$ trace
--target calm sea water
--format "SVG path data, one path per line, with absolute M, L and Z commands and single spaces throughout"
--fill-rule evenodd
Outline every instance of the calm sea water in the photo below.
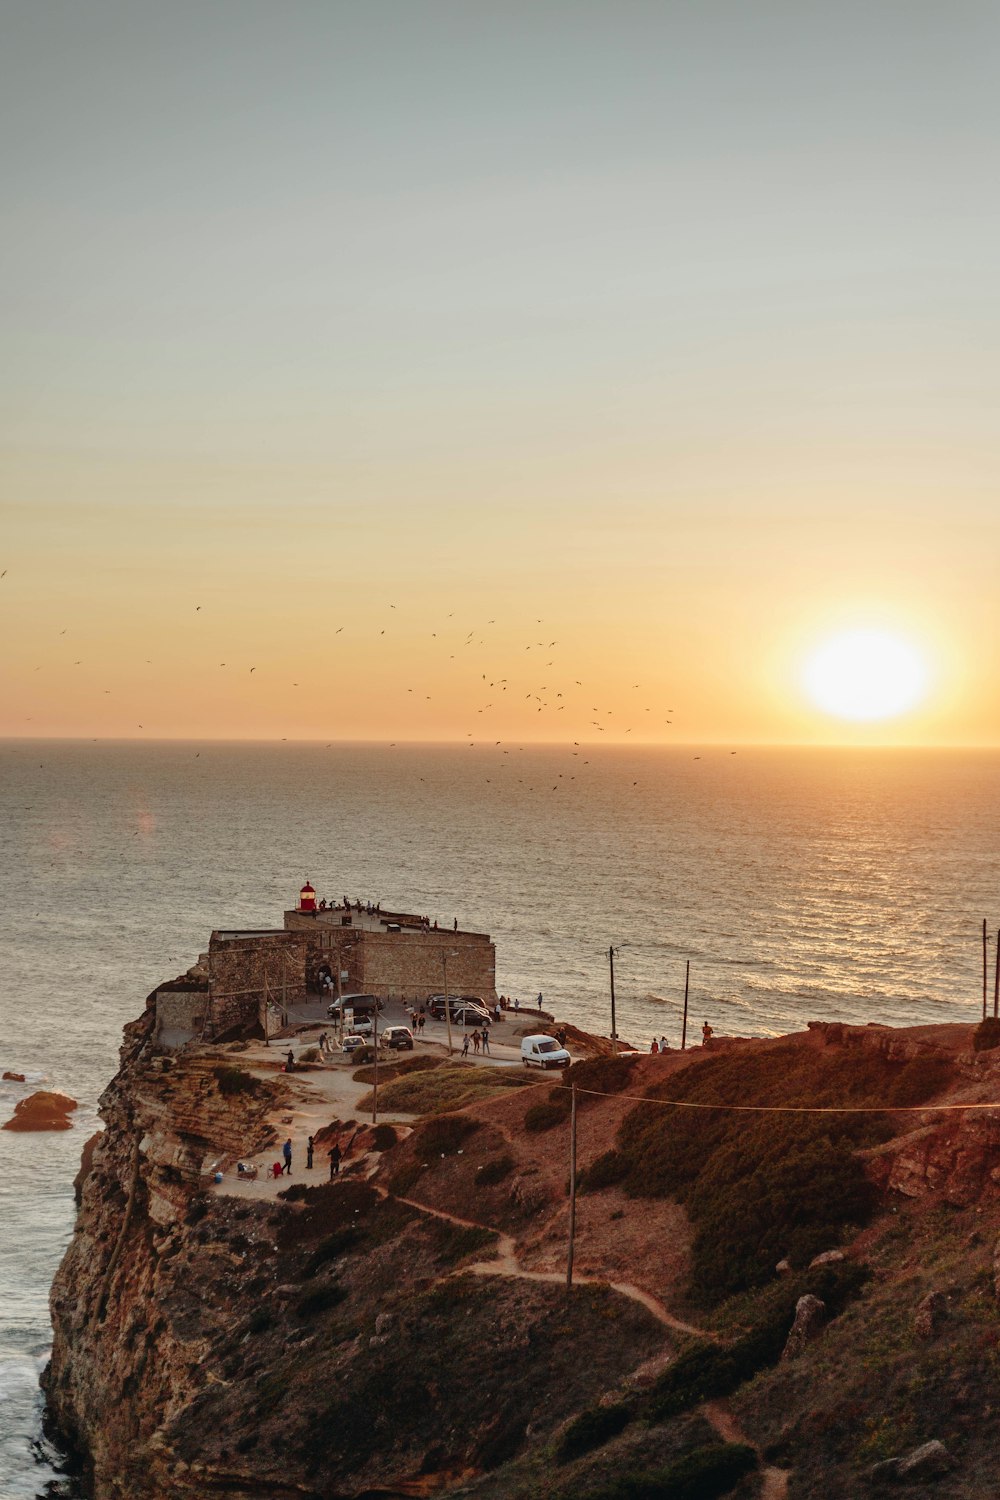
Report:
M 213 926 L 274 925 L 308 876 L 322 894 L 361 896 L 494 933 L 499 988 L 526 1001 L 541 990 L 549 1007 L 587 1028 L 608 1032 L 607 946 L 623 944 L 616 966 L 619 1033 L 646 1046 L 654 1033 L 678 1042 L 685 959 L 692 960 L 692 1023 L 709 1020 L 719 1033 L 770 1034 L 800 1028 L 811 1018 L 908 1023 L 976 1018 L 981 1004 L 981 919 L 1000 926 L 1000 752 L 634 750 L 485 748 L 160 745 L 7 742 L 0 747 L 0 1067 L 25 1072 L 28 1085 L 0 1084 L 0 1119 L 29 1087 L 45 1081 L 80 1101 L 73 1130 L 59 1135 L 5 1135 L 0 1182 L 0 1496 L 5 1500 L 65 1492 L 36 1443 L 41 1430 L 37 1378 L 49 1341 L 46 1293 L 74 1219 L 71 1182 L 103 1088 L 115 1070 L 122 1023 L 140 1013 L 145 994 L 195 961 Z

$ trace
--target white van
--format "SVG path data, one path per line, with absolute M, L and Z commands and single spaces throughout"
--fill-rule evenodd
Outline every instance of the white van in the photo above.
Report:
M 521 1046 L 521 1057 L 525 1067 L 535 1066 L 544 1069 L 569 1067 L 572 1060 L 570 1055 L 551 1035 L 537 1034 L 523 1038 Z

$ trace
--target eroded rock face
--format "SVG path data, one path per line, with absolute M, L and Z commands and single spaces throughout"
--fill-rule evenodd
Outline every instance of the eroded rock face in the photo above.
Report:
M 233 1500 L 341 1500 L 364 1493 L 435 1493 L 512 1457 L 538 1430 L 543 1438 L 664 1348 L 664 1331 L 646 1309 L 606 1288 L 586 1287 L 568 1303 L 561 1284 L 455 1275 L 464 1260 L 484 1253 L 483 1233 L 433 1217 L 349 1172 L 333 1184 L 274 1186 L 266 1195 L 242 1197 L 207 1187 L 215 1161 L 263 1152 L 282 1113 L 284 1079 L 263 1086 L 270 1098 L 220 1087 L 225 1053 L 192 1042 L 167 1061 L 154 1052 L 151 1014 L 126 1028 L 121 1070 L 100 1101 L 105 1131 L 90 1143 L 90 1169 L 82 1168 L 77 1229 L 52 1288 L 53 1354 L 45 1384 L 53 1430 L 83 1455 L 94 1500 L 202 1500 L 219 1493 Z M 352 1161 L 370 1146 L 373 1158 L 386 1139 L 359 1122 L 332 1122 L 332 1135 L 352 1137 Z
M 4 1124 L 3 1128 L 12 1131 L 51 1131 L 69 1129 L 73 1126 L 69 1116 L 77 1107 L 77 1102 L 69 1096 L 59 1092 L 41 1090 L 31 1094 L 16 1104 L 13 1117 Z
M 869 1160 L 867 1170 L 878 1186 L 914 1198 L 934 1193 L 957 1206 L 962 1207 L 1000 1198 L 1000 1113 L 999 1109 L 964 1113 L 957 1118 L 921 1127 L 900 1138 Z

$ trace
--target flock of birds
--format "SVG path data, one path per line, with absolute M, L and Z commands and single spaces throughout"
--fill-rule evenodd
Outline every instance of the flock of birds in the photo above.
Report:
M 499 753 L 492 775 L 483 777 L 487 786 L 499 785 L 497 778 L 517 763 L 516 756 L 525 752 L 526 745 L 490 736 L 487 725 L 495 726 L 520 715 L 512 711 L 516 701 L 528 705 L 534 714 L 548 716 L 555 742 L 564 746 L 569 756 L 579 764 L 572 771 L 558 772 L 550 791 L 559 792 L 561 783 L 574 783 L 584 767 L 589 766 L 586 738 L 569 741 L 558 715 L 568 713 L 578 721 L 594 694 L 587 694 L 584 680 L 567 674 L 560 661 L 560 639 L 550 639 L 532 639 L 523 644 L 523 653 L 534 653 L 517 668 L 513 662 L 506 665 L 510 676 L 482 671 L 466 675 L 466 681 L 473 690 L 470 714 L 483 723 L 464 732 L 468 748 L 486 747 Z M 439 642 L 438 656 L 449 643 L 457 648 L 447 654 L 447 661 L 460 663 L 457 672 L 465 675 L 465 661 L 471 664 L 480 650 L 494 651 L 488 634 L 498 621 L 492 618 L 461 636 L 447 623 L 428 633 L 430 641 Z M 636 728 L 672 727 L 675 710 L 669 707 L 661 720 L 654 705 L 635 699 L 628 717 L 637 719 L 619 730 L 622 737 L 634 734 Z M 620 726 L 609 721 L 623 717 L 612 708 L 590 703 L 587 726 L 601 736 L 614 732 Z M 262 682 L 256 663 L 244 663 L 242 669 L 226 661 L 219 661 L 218 670 L 244 670 L 248 676 Z M 416 701 L 433 702 L 433 695 L 422 690 L 425 685 L 406 685 L 404 695 Z M 523 776 L 503 777 L 532 792 L 540 789 Z M 374 640 L 384 639 L 392 621 L 374 628 Z M 641 693 L 641 683 L 634 682 L 628 691 Z M 194 614 L 204 616 L 203 605 L 195 604 Z M 346 627 L 340 624 L 332 633 L 336 636 L 342 635 Z M 71 665 L 82 668 L 84 659 L 75 659 Z M 290 687 L 298 690 L 301 681 L 291 680 Z M 546 624 L 542 617 L 534 621 L 535 627 Z M 103 696 L 111 696 L 112 689 L 102 689 Z M 61 637 L 68 634 L 67 626 L 58 632 Z M 398 748 L 399 741 L 392 741 L 389 748 Z M 397 612 L 397 605 L 390 603 L 388 609 Z M 455 619 L 453 611 L 446 616 L 447 621 Z M 694 761 L 703 759 L 700 753 L 691 757 Z M 0 580 L 8 574 L 6 568 L 0 574 Z M 153 665 L 152 659 L 145 659 L 147 665 Z M 144 731 L 143 722 L 135 726 Z

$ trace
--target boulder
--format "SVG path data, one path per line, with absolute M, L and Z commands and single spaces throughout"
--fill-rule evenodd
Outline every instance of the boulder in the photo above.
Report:
M 785 1257 L 775 1265 L 775 1272 L 780 1275 L 786 1275 L 790 1273 L 792 1269 L 790 1261 Z
M 16 1104 L 14 1116 L 4 1124 L 3 1129 L 14 1131 L 51 1131 L 69 1129 L 72 1123 L 68 1116 L 77 1106 L 77 1102 L 65 1094 L 45 1090 L 35 1092 Z
M 794 1358 L 820 1331 L 826 1318 L 826 1305 L 822 1300 L 810 1294 L 806 1294 L 798 1299 L 794 1321 L 781 1356 L 782 1361 Z
M 916 1483 L 941 1477 L 953 1467 L 953 1462 L 944 1445 L 938 1440 L 932 1440 L 921 1445 L 906 1455 L 891 1458 L 875 1464 L 869 1471 L 869 1477 L 875 1484 L 892 1483 Z
M 951 1458 L 943 1443 L 938 1440 L 932 1440 L 921 1445 L 900 1460 L 897 1476 L 901 1481 L 918 1481 L 940 1477 L 949 1471 L 953 1466 Z
M 845 1260 L 845 1256 L 843 1252 L 839 1250 L 832 1250 L 818 1254 L 809 1263 L 809 1269 L 816 1267 L 841 1262 Z
M 941 1291 L 932 1291 L 925 1296 L 918 1305 L 914 1319 L 914 1332 L 918 1338 L 931 1339 L 936 1335 L 945 1310 L 946 1300 Z
M 21 1083 L 25 1082 L 25 1075 L 11 1070 L 5 1070 L 2 1075 L 2 1080 L 7 1081 L 12 1081 Z

